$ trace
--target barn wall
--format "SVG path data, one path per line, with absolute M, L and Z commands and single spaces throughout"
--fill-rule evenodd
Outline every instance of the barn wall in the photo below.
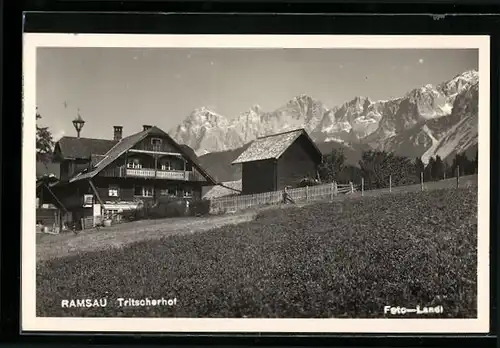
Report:
M 242 164 L 242 194 L 251 194 L 267 192 L 276 190 L 276 168 L 274 160 L 264 160 L 262 161 L 248 162 Z
M 306 137 L 300 137 L 294 142 L 278 160 L 277 171 L 277 190 L 281 190 L 288 185 L 295 187 L 304 177 L 308 175 L 312 177 L 316 177 L 316 171 L 319 164 L 318 159 L 315 159 L 311 150 L 311 146 Z

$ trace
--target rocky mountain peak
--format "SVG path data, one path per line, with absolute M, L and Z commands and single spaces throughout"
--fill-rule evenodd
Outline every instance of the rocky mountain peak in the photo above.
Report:
M 362 144 L 376 148 L 381 148 L 410 153 L 414 155 L 433 152 L 432 148 L 451 128 L 456 123 L 465 118 L 472 120 L 477 119 L 477 108 L 472 105 L 477 102 L 478 73 L 475 69 L 457 75 L 449 80 L 437 85 L 428 84 L 414 88 L 400 97 L 387 100 L 372 100 L 366 96 L 356 96 L 338 106 L 327 106 L 311 96 L 303 93 L 292 97 L 275 110 L 264 110 L 256 103 L 240 114 L 227 118 L 214 112 L 206 107 L 197 108 L 171 133 L 176 140 L 190 146 L 198 153 L 221 151 L 240 147 L 258 137 L 304 127 L 315 141 L 331 141 L 349 144 Z M 471 127 L 467 139 L 474 143 L 474 128 Z M 454 147 L 441 145 L 441 149 Z M 454 135 L 454 139 L 458 139 L 462 135 Z M 442 154 L 449 150 L 440 150 Z

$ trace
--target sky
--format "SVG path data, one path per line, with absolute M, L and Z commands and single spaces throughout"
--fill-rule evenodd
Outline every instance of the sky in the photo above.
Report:
M 178 125 L 196 108 L 204 107 L 231 119 L 256 104 L 266 111 L 272 111 L 284 105 L 295 96 L 305 94 L 323 102 L 328 108 L 339 105 L 360 95 L 376 100 L 400 97 L 412 89 L 428 84 L 439 84 L 465 71 L 478 68 L 478 50 L 436 49 L 242 49 L 182 48 L 62 48 L 37 48 L 37 103 L 41 116 L 40 125 L 48 126 L 57 141 L 62 135 L 75 136 L 76 132 L 71 122 L 79 113 L 86 123 L 81 133 L 82 137 L 112 139 L 114 125 L 123 126 L 124 136 L 140 131 L 143 124 L 155 125 L 167 131 Z

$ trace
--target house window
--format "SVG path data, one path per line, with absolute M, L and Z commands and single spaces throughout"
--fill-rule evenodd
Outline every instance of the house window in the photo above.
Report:
M 160 138 L 152 138 L 151 141 L 152 147 L 154 151 L 161 151 L 162 139 Z
M 149 186 L 134 186 L 134 194 L 135 196 L 148 197 L 153 197 L 153 187 Z
M 108 196 L 111 197 L 118 197 L 119 195 L 119 186 L 117 185 L 110 185 L 108 189 Z
M 173 169 L 172 162 L 168 160 L 163 160 L 161 163 L 160 167 L 162 171 L 163 170 L 168 171 Z
M 177 192 L 176 188 L 169 188 L 165 189 L 161 189 L 160 191 L 160 195 L 162 196 L 166 196 L 175 197 L 177 196 Z
M 144 186 L 146 187 L 143 187 L 143 196 L 146 197 L 152 197 L 153 195 L 153 188 L 148 186 Z
M 84 206 L 92 206 L 93 202 L 93 195 L 91 194 L 84 194 Z
M 193 195 L 193 190 L 190 188 L 184 188 L 184 192 L 183 196 L 186 197 L 192 197 Z
M 138 169 L 142 169 L 142 164 L 141 164 L 139 159 L 129 159 L 127 164 L 127 168 Z

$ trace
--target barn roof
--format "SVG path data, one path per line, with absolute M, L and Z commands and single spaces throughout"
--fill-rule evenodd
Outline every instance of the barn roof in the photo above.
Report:
M 235 164 L 270 159 L 278 159 L 301 135 L 305 135 L 317 152 L 321 155 L 321 153 L 305 130 L 303 128 L 258 138 L 252 142 L 248 148 L 237 158 L 231 164 Z
M 90 171 L 84 171 L 78 174 L 69 181 L 72 182 L 84 179 L 90 179 L 107 167 L 127 151 L 150 134 L 158 134 L 170 138 L 174 144 L 178 147 L 179 152 L 192 161 L 194 165 L 207 180 L 213 184 L 216 182 L 199 164 L 199 162 L 187 150 L 186 146 L 177 144 L 169 135 L 157 127 L 154 126 L 146 130 L 136 133 L 124 138 L 118 142 L 102 156 L 94 156 L 93 162 L 93 169 Z
M 59 147 L 62 157 L 66 159 L 78 159 L 87 158 L 93 154 L 97 154 L 102 155 L 108 152 L 118 141 L 103 139 L 84 138 L 70 137 L 65 136 L 60 139 L 56 144 L 56 148 Z
M 235 181 L 231 181 L 220 183 L 223 185 L 217 185 L 210 187 L 207 191 L 203 196 L 203 198 L 210 199 L 226 196 L 239 194 L 242 189 L 242 180 Z

